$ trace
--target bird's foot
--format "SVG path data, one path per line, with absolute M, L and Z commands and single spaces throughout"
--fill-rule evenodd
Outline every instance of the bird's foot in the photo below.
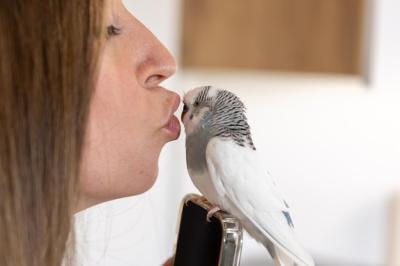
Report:
M 218 206 L 215 206 L 209 210 L 207 214 L 207 218 L 206 218 L 208 222 L 212 221 L 209 219 L 217 212 L 221 210 Z

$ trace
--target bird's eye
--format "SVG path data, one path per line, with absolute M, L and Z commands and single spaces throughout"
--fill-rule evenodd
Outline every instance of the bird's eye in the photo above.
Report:
M 195 101 L 193 105 L 196 107 L 200 104 L 199 103 L 198 101 Z

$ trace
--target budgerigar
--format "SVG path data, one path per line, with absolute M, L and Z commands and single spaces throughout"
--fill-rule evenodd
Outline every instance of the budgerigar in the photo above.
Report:
M 207 218 L 220 209 L 224 210 L 237 217 L 250 235 L 265 246 L 274 260 L 275 265 L 302 265 L 309 266 L 314 265 L 313 259 L 306 253 L 295 238 L 293 231 L 293 223 L 289 211 L 289 207 L 277 189 L 276 184 L 270 175 L 264 169 L 265 162 L 259 157 L 252 139 L 248 122 L 246 117 L 244 104 L 236 95 L 226 90 L 208 86 L 203 86 L 191 90 L 183 96 L 184 107 L 181 118 L 185 128 L 186 136 L 186 156 L 189 175 L 195 185 L 211 204 L 215 206 L 209 213 Z

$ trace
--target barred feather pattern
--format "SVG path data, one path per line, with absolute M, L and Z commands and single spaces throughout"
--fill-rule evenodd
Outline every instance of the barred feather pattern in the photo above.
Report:
M 211 136 L 217 136 L 225 138 L 232 138 L 237 145 L 244 146 L 248 145 L 251 149 L 256 150 L 255 146 L 252 139 L 250 129 L 245 112 L 245 107 L 242 101 L 236 95 L 229 91 L 225 90 L 218 90 L 216 96 L 213 98 L 207 96 L 210 86 L 208 86 L 203 89 L 196 98 L 197 104 L 204 104 L 210 106 L 210 114 L 204 117 L 204 123 L 209 128 Z

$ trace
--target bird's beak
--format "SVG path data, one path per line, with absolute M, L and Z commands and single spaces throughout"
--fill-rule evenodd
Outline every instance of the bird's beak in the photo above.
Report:
M 187 112 L 188 112 L 188 108 L 186 104 L 184 104 L 181 116 L 181 121 L 183 122 L 184 117 Z
M 181 114 L 181 119 L 182 123 L 184 119 L 185 114 L 186 116 L 187 110 L 183 110 Z

